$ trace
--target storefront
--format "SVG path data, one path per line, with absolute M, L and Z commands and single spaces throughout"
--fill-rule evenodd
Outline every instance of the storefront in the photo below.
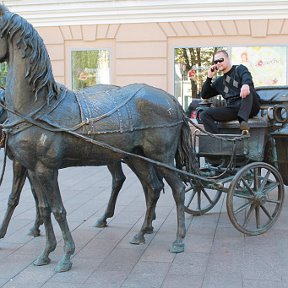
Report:
M 190 101 L 189 97 L 197 95 L 199 89 L 192 80 L 202 71 L 196 64 L 191 62 L 194 71 L 188 75 L 188 70 L 181 70 L 176 60 L 176 48 L 187 48 L 224 47 L 233 53 L 233 62 L 247 61 L 255 71 L 255 78 L 262 81 L 261 85 L 288 84 L 286 71 L 287 61 L 288 26 L 288 1 L 237 1 L 233 0 L 227 1 L 186 1 L 182 0 L 174 1 L 164 0 L 156 1 L 148 0 L 144 1 L 104 0 L 69 1 L 41 0 L 35 4 L 31 1 L 25 0 L 3 1 L 10 10 L 21 15 L 34 25 L 43 38 L 48 50 L 52 63 L 54 75 L 58 81 L 65 84 L 70 88 L 76 89 L 99 83 L 109 83 L 122 86 L 132 83 L 146 83 L 163 89 L 177 96 L 180 101 L 184 104 Z M 250 58 L 244 59 L 245 54 Z

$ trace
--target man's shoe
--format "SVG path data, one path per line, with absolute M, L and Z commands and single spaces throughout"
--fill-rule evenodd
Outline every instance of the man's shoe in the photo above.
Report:
M 246 121 L 242 121 L 240 124 L 240 130 L 241 130 L 243 135 L 249 134 L 249 126 L 247 122 Z

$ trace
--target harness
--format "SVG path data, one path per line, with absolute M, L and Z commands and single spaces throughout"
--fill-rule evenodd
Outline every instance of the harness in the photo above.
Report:
M 131 132 L 149 129 L 174 127 L 181 124 L 184 120 L 175 121 L 168 124 L 164 122 L 157 124 L 145 124 L 137 118 L 137 113 L 133 113 L 133 109 L 137 109 L 131 100 L 145 87 L 145 84 L 129 85 L 123 88 L 116 88 L 97 91 L 91 87 L 83 90 L 77 93 L 69 92 L 64 85 L 61 88 L 61 92 L 58 98 L 53 101 L 49 106 L 45 103 L 35 111 L 27 115 L 19 115 L 19 119 L 12 122 L 8 119 L 2 125 L 4 129 L 13 135 L 31 127 L 32 119 L 45 124 L 44 126 L 54 131 L 63 130 L 68 131 L 75 131 L 82 135 L 96 135 Z M 72 109 L 70 103 L 74 100 L 78 104 L 73 106 L 74 111 L 67 111 L 67 109 Z M 13 114 L 17 115 L 16 111 L 12 111 L 6 108 L 5 109 Z M 80 119 L 75 119 L 76 114 Z M 62 124 L 64 119 L 66 124 Z
M 42 114 L 44 111 L 48 114 L 52 114 L 65 98 L 68 90 L 63 91 L 63 96 L 59 97 L 56 104 L 55 103 L 49 107 L 40 107 L 44 110 L 40 109 L 26 116 L 10 109 L 0 102 L 0 106 L 9 112 L 19 117 L 20 120 L 10 123 L 4 123 L 3 128 L 6 137 L 5 140 L 5 156 L 6 154 L 6 146 L 9 134 L 13 135 L 30 127 L 35 126 L 51 132 L 64 132 L 90 143 L 122 155 L 122 160 L 126 157 L 132 157 L 143 160 L 157 166 L 159 166 L 202 181 L 208 182 L 216 188 L 214 189 L 222 189 L 222 184 L 214 179 L 208 178 L 197 174 L 193 174 L 189 172 L 175 168 L 164 163 L 148 158 L 144 156 L 128 152 L 101 141 L 99 141 L 80 133 L 76 130 L 90 123 L 90 122 L 95 123 L 100 122 L 100 120 L 115 114 L 121 108 L 125 107 L 141 88 L 139 88 L 136 93 L 130 96 L 128 100 L 120 105 L 116 106 L 100 116 L 91 118 L 89 120 L 82 121 L 75 126 L 69 127 L 62 127 L 46 118 L 46 114 Z M 185 121 L 189 121 L 193 125 L 195 124 L 187 117 L 170 124 L 161 125 L 162 124 L 137 128 L 133 127 L 133 131 L 137 130 L 170 127 L 179 125 Z M 243 137 L 237 137 L 232 139 L 228 139 L 228 141 L 238 141 L 243 139 Z M 83 120 L 87 112 L 82 109 L 81 119 Z M 5 163 L 2 170 L 4 175 Z M 0 186 L 3 177 L 1 175 Z M 103 134 L 103 132 L 99 132 L 99 134 Z M 80 99 L 78 103 L 82 101 Z M 110 132 L 114 133 L 115 131 Z

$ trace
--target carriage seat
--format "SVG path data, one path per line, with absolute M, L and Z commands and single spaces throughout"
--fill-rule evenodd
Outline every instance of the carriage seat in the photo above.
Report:
M 260 128 L 267 128 L 272 125 L 267 116 L 267 109 L 276 105 L 282 104 L 283 105 L 288 105 L 288 86 L 264 86 L 260 87 L 255 88 L 257 92 L 260 97 L 260 103 L 261 107 L 258 115 L 254 117 L 249 119 L 249 126 L 252 130 Z M 235 130 L 239 133 L 240 126 L 238 121 L 230 121 L 226 122 L 219 123 L 219 126 L 221 133 L 231 133 L 231 131 Z
M 250 132 L 252 132 L 252 133 L 258 129 L 263 129 L 265 130 L 269 128 L 271 124 L 270 123 L 267 117 L 262 117 L 258 115 L 254 117 L 249 119 L 248 124 L 249 122 Z M 240 126 L 239 121 L 235 120 L 234 121 L 220 122 L 218 122 L 218 126 L 221 134 L 239 134 L 240 130 Z

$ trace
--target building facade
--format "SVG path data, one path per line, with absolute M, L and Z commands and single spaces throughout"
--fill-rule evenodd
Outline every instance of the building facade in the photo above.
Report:
M 175 1 L 165 0 L 142 0 L 136 1 L 114 0 L 88 0 L 84 1 L 68 0 L 59 1 L 51 0 L 39 1 L 25 0 L 2 1 L 10 10 L 22 16 L 34 25 L 44 40 L 51 58 L 54 75 L 57 80 L 72 89 L 73 83 L 73 52 L 95 50 L 108 51 L 109 65 L 104 72 L 109 74 L 106 80 L 113 84 L 121 86 L 132 83 L 146 83 L 163 89 L 174 94 L 175 73 L 174 52 L 176 47 L 202 47 L 223 46 L 227 47 L 244 46 L 276 46 L 286 47 L 288 43 L 288 1 L 239 1 L 179 0 Z

